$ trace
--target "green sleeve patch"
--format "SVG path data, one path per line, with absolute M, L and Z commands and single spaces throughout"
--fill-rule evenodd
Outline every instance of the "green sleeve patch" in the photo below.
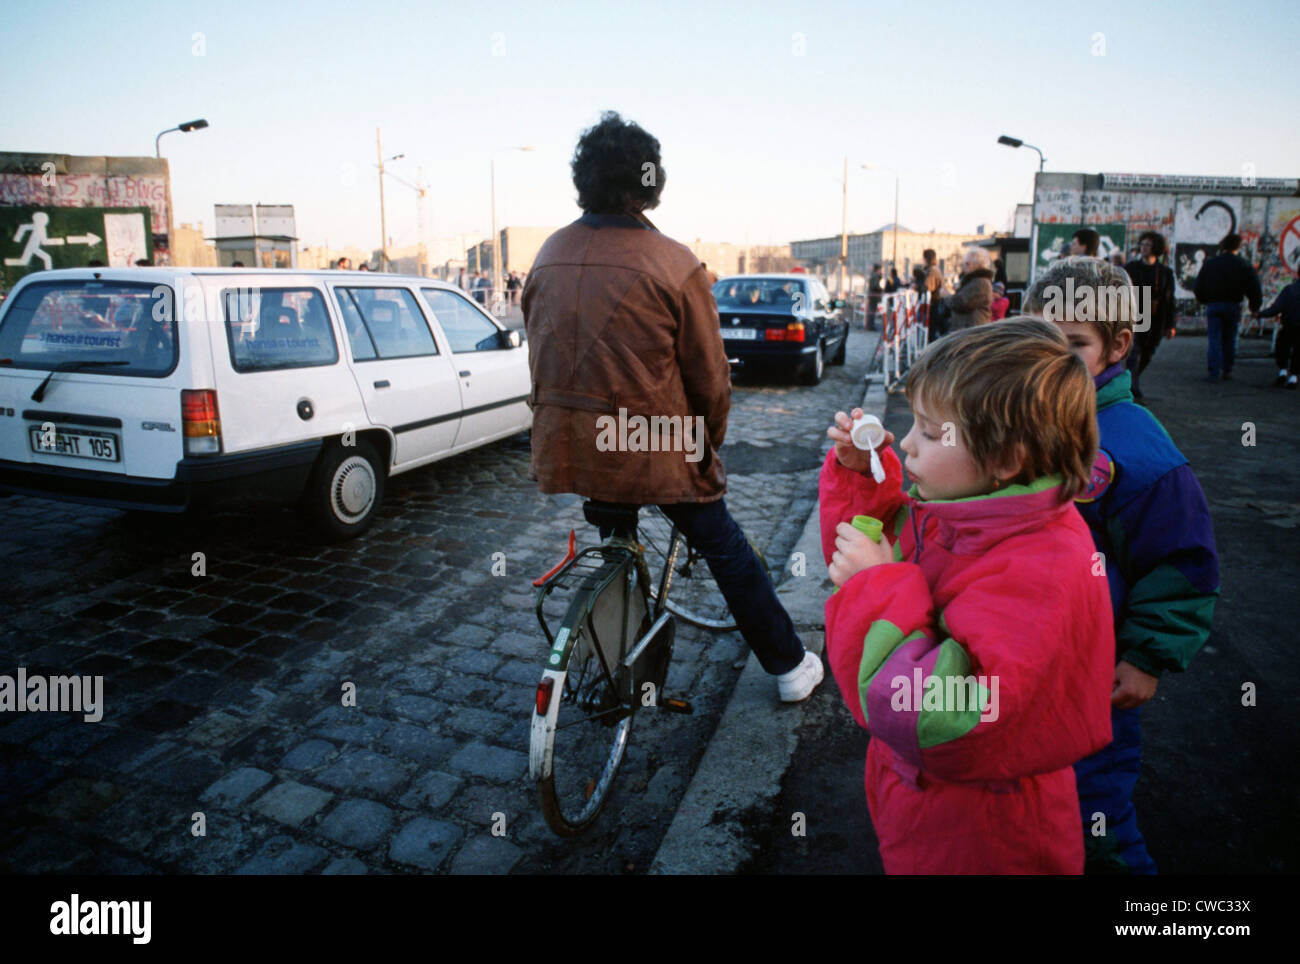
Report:
M 964 737 L 978 725 L 983 708 L 990 706 L 991 695 L 982 678 L 978 679 L 971 674 L 971 662 L 964 648 L 955 639 L 947 638 L 941 644 L 933 673 L 924 680 L 918 723 L 918 744 L 922 750 Z
M 873 622 L 865 638 L 858 676 L 859 696 L 865 720 L 868 715 L 866 696 L 871 683 L 884 664 L 897 649 L 906 642 L 925 635 L 922 631 L 916 631 L 905 638 L 900 628 L 891 622 L 883 619 Z
M 1176 567 L 1164 563 L 1131 587 L 1123 608 L 1117 634 L 1117 650 L 1120 658 L 1153 675 L 1165 670 L 1182 671 L 1208 639 L 1217 595 L 1200 593 Z

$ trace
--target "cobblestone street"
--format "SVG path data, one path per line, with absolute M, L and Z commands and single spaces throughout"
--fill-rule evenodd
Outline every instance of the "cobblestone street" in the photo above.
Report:
M 668 689 L 694 700 L 694 717 L 638 714 L 629 752 L 604 815 L 586 836 L 563 843 L 546 828 L 527 777 L 529 716 L 546 644 L 534 617 L 531 580 L 560 560 L 570 527 L 592 542 L 577 496 L 544 497 L 527 478 L 528 438 L 521 436 L 390 480 L 384 507 L 372 531 L 352 543 L 322 549 L 308 542 L 293 511 L 272 508 L 181 517 L 151 516 L 9 496 L 0 499 L 0 673 L 103 675 L 104 719 L 90 724 L 73 712 L 0 715 L 0 872 L 366 873 L 457 872 L 638 872 L 647 869 L 731 692 L 746 648 L 736 633 L 713 634 L 680 623 Z M 832 367 L 816 389 L 737 379 L 724 459 L 729 472 L 728 506 L 775 567 L 785 560 L 815 502 L 818 459 L 830 413 L 860 401 L 870 336 L 853 333 L 845 368 Z M 356 684 L 356 707 L 341 705 L 345 681 Z M 506 575 L 492 575 L 493 553 L 505 553 Z M 493 836 L 494 813 L 504 815 L 506 833 Z M 190 832 L 201 812 L 206 834 Z

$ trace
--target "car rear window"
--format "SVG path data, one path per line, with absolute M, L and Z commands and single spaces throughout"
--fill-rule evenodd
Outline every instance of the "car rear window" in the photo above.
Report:
M 232 367 L 240 373 L 330 365 L 338 361 L 338 352 L 322 292 L 312 288 L 262 288 L 228 289 L 224 291 L 225 320 Z
M 164 285 L 88 280 L 33 283 L 8 300 L 0 329 L 0 364 L 26 369 L 83 368 L 115 375 L 161 377 L 172 371 L 178 361 L 173 288 Z
M 807 304 L 807 295 L 802 281 L 778 279 L 744 278 L 725 278 L 716 283 L 712 289 L 717 305 L 722 308 L 736 308 L 751 307 L 791 313 Z

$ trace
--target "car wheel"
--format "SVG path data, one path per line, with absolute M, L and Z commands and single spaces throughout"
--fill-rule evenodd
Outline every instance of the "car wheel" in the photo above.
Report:
M 829 362 L 832 365 L 841 366 L 846 363 L 847 341 L 847 329 L 846 327 L 839 345 Z
M 815 353 L 810 361 L 806 363 L 802 376 L 802 383 L 806 385 L 815 385 L 819 384 L 824 374 L 825 360 L 823 345 L 819 340 Z
M 319 457 L 303 496 L 302 508 L 309 522 L 320 537 L 327 541 L 338 541 L 354 537 L 365 531 L 372 522 L 382 501 L 385 477 L 384 467 L 374 447 L 365 440 L 357 440 L 355 445 L 345 446 L 336 442 L 328 444 Z

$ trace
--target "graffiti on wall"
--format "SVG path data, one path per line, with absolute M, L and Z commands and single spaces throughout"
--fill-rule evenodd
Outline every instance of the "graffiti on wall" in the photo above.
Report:
M 1154 191 L 1096 190 L 1055 186 L 1039 188 L 1035 194 L 1034 221 L 1040 240 L 1037 253 L 1042 254 L 1042 236 L 1055 237 L 1060 231 L 1086 225 L 1109 235 L 1109 226 L 1120 225 L 1127 236 L 1121 243 L 1131 255 L 1142 232 L 1150 230 L 1163 234 L 1169 246 L 1168 263 L 1175 273 L 1177 297 L 1185 303 L 1179 309 L 1194 314 L 1194 282 L 1204 261 L 1216 253 L 1219 241 L 1229 232 L 1242 236 L 1241 255 L 1257 269 L 1266 298 L 1272 298 L 1300 272 L 1300 198 L 1289 196 L 1262 196 L 1247 194 L 1201 194 Z M 1036 271 L 1045 263 L 1039 260 Z
M 0 207 L 119 208 L 147 207 L 154 230 L 151 245 L 154 258 L 165 262 L 169 247 L 167 235 L 167 185 L 165 177 L 156 175 L 115 174 L 105 175 L 83 173 L 53 175 L 0 172 Z

